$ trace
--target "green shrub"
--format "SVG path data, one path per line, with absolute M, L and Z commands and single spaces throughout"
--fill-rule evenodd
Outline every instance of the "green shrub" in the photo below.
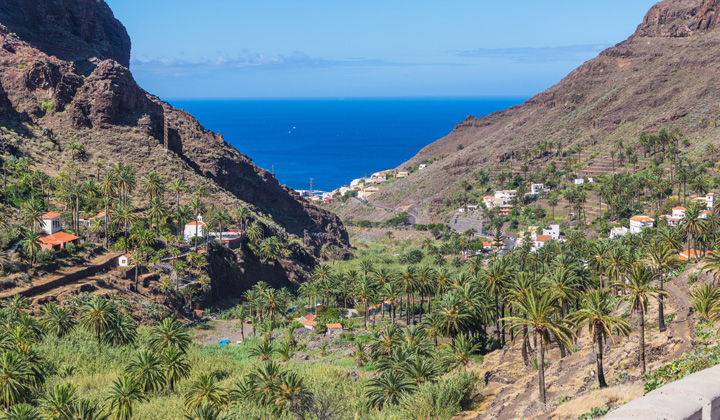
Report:
M 55 261 L 55 252 L 52 250 L 42 250 L 44 251 L 39 251 L 36 256 L 37 262 L 41 264 L 49 263 Z

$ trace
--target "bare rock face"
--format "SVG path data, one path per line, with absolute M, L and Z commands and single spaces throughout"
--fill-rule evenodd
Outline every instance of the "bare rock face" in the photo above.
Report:
M 71 107 L 71 120 L 76 128 L 86 128 L 114 126 L 126 126 L 135 127 L 141 124 L 147 133 L 158 139 L 163 139 L 164 120 L 162 106 L 152 101 L 145 92 L 137 84 L 127 68 L 111 60 L 104 60 L 96 68 L 86 79 L 78 91 Z
M 93 61 L 114 60 L 125 67 L 129 67 L 131 41 L 123 25 L 115 19 L 108 5 L 102 0 L 3 0 L 0 4 L 0 21 L 10 33 L 16 33 L 18 37 L 46 54 L 55 56 L 62 60 L 76 63 L 82 74 L 86 74 L 94 68 Z
M 717 28 L 720 10 L 720 0 L 666 0 L 653 6 L 637 29 L 635 36 L 640 37 L 684 37 Z
M 0 0 L 0 125 L 15 123 L 29 124 L 37 132 L 53 133 L 48 143 L 57 144 L 70 140 L 82 142 L 99 157 L 105 154 L 136 166 L 139 174 L 162 169 L 169 177 L 191 179 L 216 192 L 215 199 L 242 200 L 256 210 L 270 216 L 286 232 L 301 237 L 316 257 L 322 246 L 333 244 L 341 248 L 349 246 L 348 235 L 338 217 L 309 203 L 281 185 L 272 174 L 254 165 L 252 160 L 229 145 L 220 134 L 206 130 L 195 118 L 148 93 L 138 85 L 128 67 L 130 43 L 124 30 L 103 0 Z M 308 266 L 314 265 L 314 257 L 299 249 L 292 253 L 298 263 Z M 46 160 L 48 168 L 55 171 L 56 157 L 39 155 L 33 157 L 40 165 Z M 285 281 L 294 281 L 292 271 L 283 266 L 263 274 L 271 277 L 272 272 L 285 273 Z M 10 147 L 0 141 L 0 150 Z

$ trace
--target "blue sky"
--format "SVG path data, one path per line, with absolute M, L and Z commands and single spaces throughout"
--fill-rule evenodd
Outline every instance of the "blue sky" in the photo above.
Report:
M 561 0 L 504 2 L 481 0 L 365 0 L 361 1 L 329 0 L 106 0 L 128 31 L 133 41 L 131 69 L 141 86 L 164 99 L 179 98 L 337 97 L 530 96 L 556 83 L 578 65 L 631 35 L 655 0 L 608 0 L 597 2 Z

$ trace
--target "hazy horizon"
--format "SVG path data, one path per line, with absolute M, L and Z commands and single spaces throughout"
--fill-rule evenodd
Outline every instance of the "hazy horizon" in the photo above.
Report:
M 209 0 L 201 4 L 188 0 L 150 2 L 138 0 L 107 0 L 115 15 L 126 27 L 132 40 L 131 70 L 142 87 L 162 98 L 185 99 L 235 99 L 451 97 L 529 97 L 555 84 L 576 67 L 632 34 L 654 1 L 644 0 L 629 3 L 619 0 L 587 4 L 566 0 L 537 3 L 526 0 L 505 4 L 451 0 L 441 3 L 425 0 L 391 3 L 374 0 L 362 3 L 348 3 L 319 0 L 303 4 L 289 1 L 261 2 Z

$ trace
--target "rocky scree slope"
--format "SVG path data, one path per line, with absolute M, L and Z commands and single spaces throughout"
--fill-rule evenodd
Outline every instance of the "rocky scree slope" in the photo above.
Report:
M 426 160 L 439 159 L 431 165 L 375 195 L 372 201 L 397 208 L 419 204 L 426 208 L 435 206 L 451 194 L 455 180 L 471 180 L 471 173 L 482 167 L 498 168 L 508 161 L 512 152 L 528 150 L 545 141 L 562 142 L 563 149 L 576 145 L 582 146 L 584 151 L 597 152 L 600 158 L 606 158 L 615 140 L 624 138 L 626 146 L 633 145 L 641 131 L 653 132 L 660 129 L 678 127 L 698 150 L 708 142 L 719 143 L 720 84 L 716 83 L 720 75 L 720 0 L 666 0 L 653 6 L 632 36 L 579 67 L 557 84 L 520 105 L 481 118 L 469 117 L 454 128 L 451 133 L 424 148 L 399 168 L 409 168 Z M 530 166 L 543 167 L 547 160 L 532 161 Z
M 255 166 L 250 159 L 225 142 L 222 135 L 206 130 L 191 115 L 160 100 L 139 87 L 128 68 L 130 43 L 125 29 L 102 0 L 5 0 L 0 5 L 0 122 L 5 128 L 0 135 L 0 150 L 11 153 L 24 153 L 35 159 L 40 169 L 55 175 L 71 155 L 63 149 L 70 142 L 82 143 L 88 152 L 79 166 L 90 177 L 95 173 L 95 160 L 110 163 L 118 161 L 137 167 L 137 176 L 154 171 L 174 179 L 183 178 L 193 187 L 204 185 L 210 190 L 209 202 L 237 208 L 243 201 L 253 210 L 268 215 L 287 232 L 305 239 L 305 243 L 318 255 L 320 247 L 331 243 L 342 248 L 349 246 L 347 233 L 337 217 L 305 201 L 292 191 L 280 185 L 271 173 Z

